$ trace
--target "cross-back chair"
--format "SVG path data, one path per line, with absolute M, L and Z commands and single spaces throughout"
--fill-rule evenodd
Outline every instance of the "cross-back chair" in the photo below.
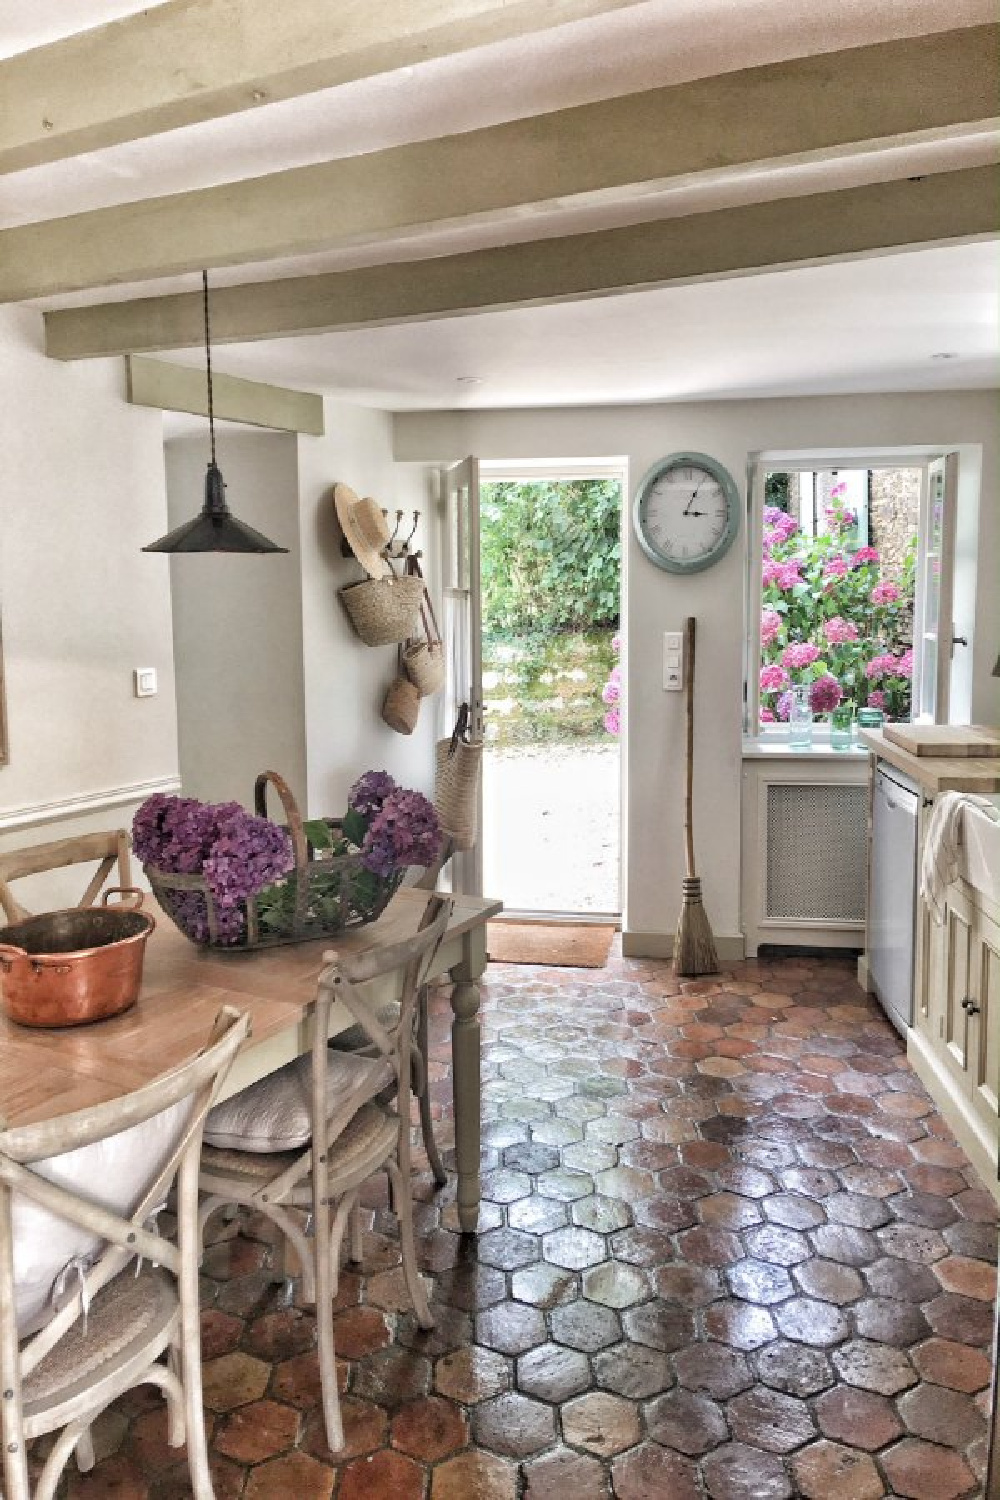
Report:
M 257 1210 L 277 1225 L 295 1248 L 302 1272 L 302 1295 L 316 1310 L 326 1442 L 334 1453 L 344 1445 L 336 1375 L 332 1306 L 337 1290 L 341 1250 L 349 1221 L 353 1228 L 349 1249 L 352 1260 L 362 1258 L 356 1209 L 360 1187 L 382 1169 L 388 1174 L 399 1231 L 405 1283 L 419 1324 L 426 1328 L 434 1325 L 417 1265 L 414 1239 L 411 1176 L 410 1112 L 417 1033 L 417 999 L 450 917 L 452 901 L 431 893 L 419 930 L 410 938 L 351 957 L 330 954 L 318 982 L 312 1051 L 218 1106 L 209 1118 L 201 1167 L 202 1227 L 219 1208 L 235 1203 Z M 338 1000 L 345 1004 L 371 1044 L 372 1056 L 336 1052 L 327 1046 L 330 1010 Z M 382 975 L 402 971 L 401 999 L 396 1020 L 384 1025 L 360 987 Z M 311 1214 L 311 1238 L 300 1229 L 295 1211 Z
M 131 888 L 130 837 L 125 829 L 86 834 L 64 840 L 52 841 L 0 854 L 0 902 L 8 923 L 16 923 L 33 915 L 13 894 L 9 888 L 12 881 L 85 863 L 97 865 L 76 905 L 81 908 L 92 906 L 116 868 L 117 885 L 122 888 Z
M 203 1419 L 198 1291 L 198 1166 L 204 1119 L 248 1030 L 248 1020 L 227 1006 L 221 1011 L 204 1049 L 195 1058 L 116 1100 L 47 1121 L 0 1129 L 0 1398 L 6 1500 L 32 1500 L 27 1447 L 33 1439 L 61 1428 L 33 1490 L 34 1500 L 53 1500 L 63 1469 L 75 1450 L 82 1470 L 94 1464 L 89 1426 L 110 1403 L 137 1384 L 156 1383 L 168 1399 L 170 1444 L 186 1444 L 195 1500 L 213 1500 Z M 177 1181 L 177 1241 L 167 1239 L 156 1227 L 155 1214 Z

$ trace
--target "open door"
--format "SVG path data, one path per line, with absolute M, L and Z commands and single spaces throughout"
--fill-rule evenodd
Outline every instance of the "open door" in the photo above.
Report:
M 445 506 L 445 538 L 442 598 L 447 681 L 439 700 L 442 716 L 440 731 L 442 736 L 452 733 L 460 703 L 470 704 L 470 732 L 473 738 L 482 738 L 484 731 L 481 638 L 479 507 L 479 461 L 471 456 L 443 473 L 443 491 Z M 473 849 L 456 854 L 451 862 L 452 890 L 466 894 L 482 895 L 482 784 L 480 780 L 477 814 L 478 839 Z
M 956 637 L 953 621 L 953 587 L 958 478 L 958 454 L 950 453 L 930 461 L 927 472 L 926 515 L 922 526 L 914 625 L 915 667 L 912 717 L 915 722 L 949 724 L 951 670 L 956 645 L 966 646 L 968 641 Z

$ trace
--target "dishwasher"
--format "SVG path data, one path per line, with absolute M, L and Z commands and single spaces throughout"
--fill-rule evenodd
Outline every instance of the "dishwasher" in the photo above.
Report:
M 874 781 L 870 886 L 868 922 L 868 967 L 870 981 L 877 997 L 896 1029 L 904 1035 L 913 1022 L 915 925 L 917 882 L 917 833 L 921 791 L 908 777 L 883 762 L 879 762 Z

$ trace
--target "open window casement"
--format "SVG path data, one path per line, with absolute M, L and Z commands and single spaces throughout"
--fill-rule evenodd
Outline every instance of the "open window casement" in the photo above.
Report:
M 461 702 L 469 703 L 469 728 L 472 738 L 482 740 L 484 732 L 482 669 L 479 514 L 479 460 L 471 456 L 442 472 L 444 511 L 443 636 L 445 649 L 446 683 L 439 700 L 443 717 L 439 726 L 441 736 L 451 735 Z M 454 854 L 450 867 L 453 891 L 481 896 L 483 880 L 482 845 L 482 780 L 478 791 L 477 826 L 480 832 L 474 848 Z

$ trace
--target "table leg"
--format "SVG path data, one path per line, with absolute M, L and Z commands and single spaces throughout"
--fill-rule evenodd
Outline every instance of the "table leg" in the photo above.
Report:
M 452 1039 L 453 1089 L 457 1176 L 457 1204 L 460 1229 L 465 1233 L 475 1233 L 478 1223 L 480 1196 L 481 1089 L 479 1008 L 480 993 L 477 981 L 483 967 L 470 954 L 450 972 L 454 984 L 451 996 L 453 1016 Z

